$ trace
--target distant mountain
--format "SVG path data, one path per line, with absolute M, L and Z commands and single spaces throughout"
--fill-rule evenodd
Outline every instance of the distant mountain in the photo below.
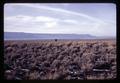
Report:
M 42 34 L 30 33 L 16 32 L 4 32 L 4 40 L 36 40 L 49 39 L 95 39 L 98 37 L 94 36 L 87 34 Z

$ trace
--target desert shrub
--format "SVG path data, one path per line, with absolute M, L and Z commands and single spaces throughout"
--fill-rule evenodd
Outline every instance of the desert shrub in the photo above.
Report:
M 59 40 L 55 39 L 56 42 Z
M 40 79 L 40 76 L 38 72 L 36 71 L 29 74 L 29 79 L 32 80 L 36 80 Z
M 52 62 L 52 66 L 56 68 L 59 68 L 60 64 L 61 66 L 60 60 L 55 60 Z
M 23 48 L 27 47 L 27 44 L 25 43 L 21 45 L 22 50 Z
M 7 73 L 5 73 L 5 78 L 7 79 L 14 79 L 18 80 L 29 79 L 33 80 L 38 79 L 43 79 L 41 80 L 48 79 L 112 79 L 116 77 L 116 46 L 115 42 L 107 41 L 109 42 L 105 41 L 101 40 L 102 41 L 97 40 L 93 41 L 94 40 L 88 41 L 59 41 L 55 42 L 54 40 L 50 41 L 15 41 L 9 42 L 11 41 L 6 41 L 4 47 L 4 59 L 5 71 L 7 71 Z M 11 78 L 10 77 L 11 74 Z
M 12 52 L 13 50 L 13 48 L 11 47 L 7 47 L 5 51 L 6 52 Z

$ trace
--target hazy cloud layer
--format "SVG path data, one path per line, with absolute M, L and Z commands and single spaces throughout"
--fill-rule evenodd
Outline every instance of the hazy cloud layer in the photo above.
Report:
M 115 36 L 116 34 L 116 12 L 115 5 L 113 4 L 106 4 L 108 6 L 105 6 L 105 4 L 98 4 L 99 5 L 92 4 L 85 8 L 86 11 L 83 12 L 81 8 L 85 6 L 81 6 L 81 4 L 76 4 L 78 5 L 72 4 L 5 4 L 4 9 L 4 31 L 7 32 L 19 32 L 38 33 L 68 33 L 85 34 L 89 34 L 97 36 Z M 96 7 L 99 6 L 97 10 L 96 10 L 92 7 Z M 68 8 L 72 6 L 72 9 Z M 106 13 L 101 11 L 105 11 L 106 9 Z M 91 12 L 87 12 L 90 10 L 91 10 Z M 111 9 L 112 10 L 107 10 L 107 9 Z M 91 15 L 92 10 L 93 12 L 92 14 Z M 98 18 L 96 17 L 98 14 Z M 80 10 L 78 10 L 79 8 L 80 7 Z M 93 11 L 92 9 L 93 9 L 95 10 Z

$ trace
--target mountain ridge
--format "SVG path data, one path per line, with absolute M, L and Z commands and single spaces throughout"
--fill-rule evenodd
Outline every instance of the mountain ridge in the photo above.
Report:
M 97 39 L 101 37 L 94 36 L 89 34 L 58 34 L 60 33 L 55 34 L 43 33 L 31 33 L 17 32 L 4 32 L 4 40 L 35 40 L 50 39 Z

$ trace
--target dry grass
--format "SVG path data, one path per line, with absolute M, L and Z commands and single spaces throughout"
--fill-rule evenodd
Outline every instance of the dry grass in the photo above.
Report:
M 46 40 L 42 41 L 5 41 L 4 46 L 4 55 L 5 77 L 6 79 L 10 79 L 25 80 L 23 79 L 31 80 L 35 79 L 39 80 L 54 79 L 76 79 L 80 80 L 89 79 L 112 79 L 116 78 L 116 41 L 114 40 L 82 40 L 84 41 L 76 40 L 62 40 L 58 41 L 50 40 Z

